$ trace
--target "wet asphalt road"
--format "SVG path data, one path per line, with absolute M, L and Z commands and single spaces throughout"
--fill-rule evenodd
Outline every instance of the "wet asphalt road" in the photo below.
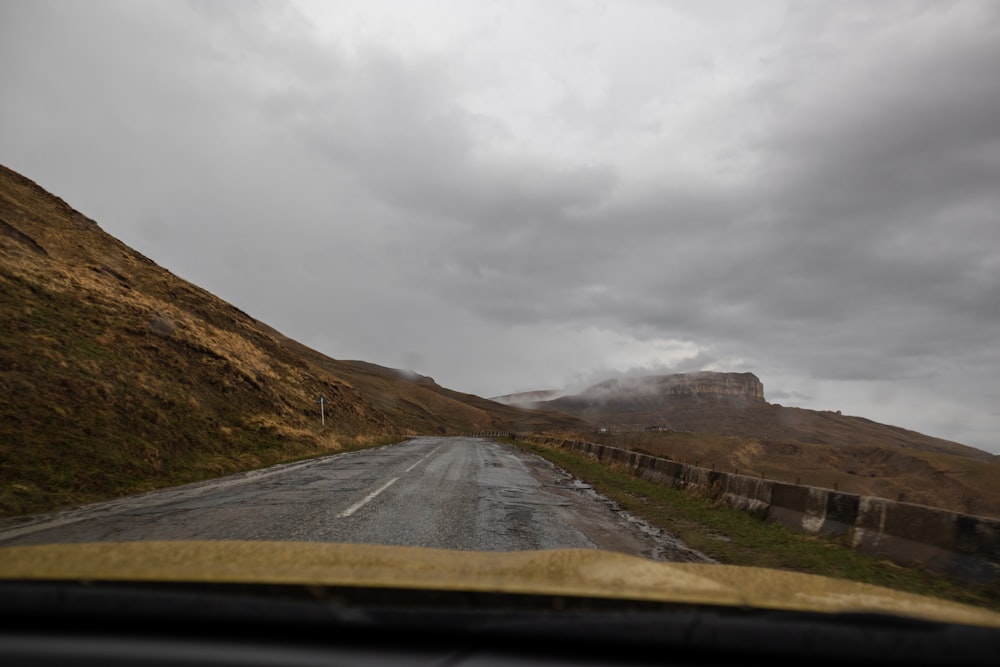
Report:
M 710 562 L 708 558 L 617 508 L 614 504 L 543 459 L 506 444 L 485 439 L 418 437 L 397 445 L 330 456 L 207 481 L 42 516 L 0 522 L 0 545 L 102 541 L 163 540 L 287 540 L 384 544 L 484 551 L 509 551 L 558 548 L 598 548 L 669 561 Z

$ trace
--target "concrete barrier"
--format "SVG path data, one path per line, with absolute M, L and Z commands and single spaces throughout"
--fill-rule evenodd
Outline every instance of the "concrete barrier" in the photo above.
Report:
M 750 476 L 707 469 L 645 454 L 584 441 L 567 440 L 532 434 L 505 434 L 522 440 L 558 446 L 592 457 L 603 463 L 620 467 L 636 476 L 658 484 L 696 491 L 766 521 L 774 521 L 793 529 L 816 535 L 843 537 L 843 542 L 860 551 L 909 566 L 918 566 L 976 583 L 1000 583 L 1000 519 L 963 514 L 927 506 L 841 492 L 831 489 L 791 484 Z

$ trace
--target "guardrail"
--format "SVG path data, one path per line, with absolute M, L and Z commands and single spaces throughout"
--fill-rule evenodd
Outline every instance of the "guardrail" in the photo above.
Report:
M 976 583 L 994 583 L 1000 581 L 1000 519 L 958 513 L 928 506 L 842 492 L 832 489 L 785 483 L 757 477 L 708 469 L 646 454 L 584 441 L 568 440 L 536 434 L 505 432 L 475 434 L 484 437 L 505 437 L 558 446 L 584 454 L 604 463 L 617 465 L 634 475 L 659 484 L 697 491 L 766 521 L 775 521 L 790 528 L 817 535 L 843 536 L 845 542 L 857 550 L 909 566 L 918 566 Z

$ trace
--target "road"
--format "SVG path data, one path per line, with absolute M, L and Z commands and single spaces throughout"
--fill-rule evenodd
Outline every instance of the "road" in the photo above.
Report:
M 479 551 L 511 551 L 559 548 L 596 548 L 632 554 L 656 560 L 707 562 L 711 559 L 623 511 L 589 487 L 542 458 L 505 443 L 476 438 L 417 437 L 400 444 L 297 462 L 36 517 L 5 520 L 0 526 L 0 545 L 102 541 L 163 540 L 289 540 L 403 545 Z

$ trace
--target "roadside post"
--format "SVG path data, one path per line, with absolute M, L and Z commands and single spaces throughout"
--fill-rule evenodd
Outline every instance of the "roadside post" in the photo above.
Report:
M 325 425 L 325 404 L 327 400 L 323 394 L 320 394 L 317 402 L 320 406 L 321 410 L 321 422 L 324 427 Z

